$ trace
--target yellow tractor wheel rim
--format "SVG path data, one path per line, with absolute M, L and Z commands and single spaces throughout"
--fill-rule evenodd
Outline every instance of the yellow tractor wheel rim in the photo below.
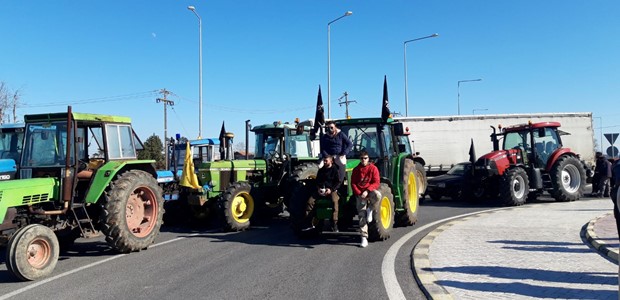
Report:
M 417 183 L 413 172 L 410 172 L 408 178 L 408 182 L 407 186 L 408 192 L 408 204 L 410 212 L 413 213 L 417 211 L 418 198 L 419 196 L 417 190 Z
M 244 223 L 249 222 L 251 216 L 252 216 L 254 208 L 254 202 L 252 197 L 248 192 L 243 192 L 236 195 L 233 199 L 231 207 L 232 217 L 233 215 L 234 220 L 240 223 Z
M 386 229 L 389 228 L 392 221 L 392 215 L 393 209 L 388 197 L 383 196 L 380 203 L 380 220 L 382 227 Z

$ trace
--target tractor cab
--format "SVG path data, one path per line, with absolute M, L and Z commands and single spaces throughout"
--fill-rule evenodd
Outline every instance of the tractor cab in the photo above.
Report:
M 19 163 L 22 149 L 22 145 L 24 133 L 24 124 L 2 124 L 0 127 L 0 180 L 8 180 L 16 178 L 17 166 Z
M 312 147 L 312 143 L 309 135 L 310 127 L 302 125 L 298 123 L 294 124 L 275 122 L 272 124 L 268 124 L 256 126 L 251 130 L 255 135 L 255 159 L 264 159 L 267 163 L 267 171 L 270 177 L 279 179 L 286 172 L 291 173 L 290 169 L 293 165 L 297 165 L 299 161 L 316 160 L 313 155 Z

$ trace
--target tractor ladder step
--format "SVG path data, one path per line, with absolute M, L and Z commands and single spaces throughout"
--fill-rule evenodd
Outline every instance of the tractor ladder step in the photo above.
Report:
M 73 203 L 71 211 L 74 218 L 77 222 L 78 227 L 84 236 L 88 236 L 92 235 L 98 231 L 93 226 L 92 220 L 88 214 L 85 204 L 81 203 Z

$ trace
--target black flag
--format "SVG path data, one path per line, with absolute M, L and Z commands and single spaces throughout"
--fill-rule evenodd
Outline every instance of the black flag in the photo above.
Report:
M 316 134 L 323 131 L 321 131 L 325 123 L 325 120 L 323 104 L 320 85 L 319 84 L 319 88 L 318 92 L 316 109 L 315 116 L 314 125 L 313 129 L 310 134 L 310 137 L 313 141 L 316 137 Z
M 390 118 L 392 117 L 389 108 L 389 104 L 387 86 L 387 80 L 385 75 L 384 80 L 383 97 L 381 119 L 385 122 Z
M 474 165 L 476 161 L 477 157 L 476 157 L 474 145 L 473 138 L 471 139 L 471 143 L 469 151 L 469 161 L 471 162 L 472 174 L 474 171 Z
M 219 137 L 220 147 L 219 151 L 220 153 L 220 159 L 224 160 L 225 158 L 225 152 L 227 147 L 226 142 L 226 137 L 225 139 L 226 132 L 224 124 L 224 121 L 223 121 Z

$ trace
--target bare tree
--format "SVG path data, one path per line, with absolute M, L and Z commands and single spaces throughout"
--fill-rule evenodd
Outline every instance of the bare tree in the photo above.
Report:
M 4 81 L 0 81 L 0 125 L 8 122 L 17 123 L 17 117 L 16 108 L 20 105 L 21 93 L 21 89 L 11 90 Z

